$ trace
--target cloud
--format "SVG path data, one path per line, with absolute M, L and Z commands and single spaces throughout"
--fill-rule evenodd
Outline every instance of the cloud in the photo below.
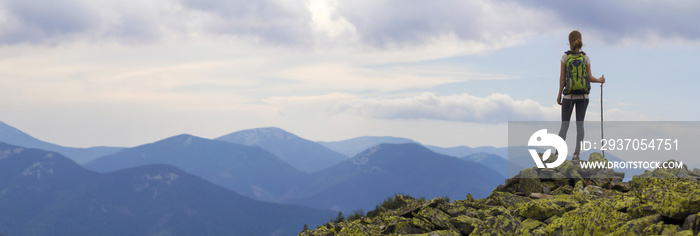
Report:
M 381 1 L 360 0 L 356 1 L 341 1 L 336 10 L 340 16 L 355 26 L 359 35 L 365 43 L 379 47 L 385 47 L 395 45 L 419 45 L 425 43 L 431 43 L 434 39 L 447 36 L 453 36 L 464 41 L 470 41 L 509 44 L 513 44 L 519 38 L 525 35 L 531 35 L 538 31 L 551 27 L 551 17 L 545 12 L 530 8 L 526 8 L 510 2 L 494 1 L 441 1 L 399 0 Z
M 194 10 L 203 13 L 206 20 L 200 22 L 205 33 L 241 36 L 250 36 L 274 43 L 289 44 L 298 44 L 307 45 L 312 43 L 313 38 L 311 34 L 311 16 L 303 2 L 292 2 L 276 0 L 244 1 L 212 0 L 180 0 L 179 3 L 188 10 Z
M 0 41 L 6 43 L 39 42 L 45 38 L 56 37 L 84 32 L 95 26 L 93 24 L 96 17 L 86 5 L 76 1 L 65 0 L 49 1 L 35 1 L 8 0 L 0 2 L 0 31 Z
M 311 35 L 310 14 L 302 1 L 295 4 L 285 1 L 268 0 L 254 1 L 235 1 L 213 0 L 196 1 L 184 0 L 166 0 L 146 1 L 126 0 L 122 1 L 94 0 L 90 1 L 82 0 L 32 1 L 10 0 L 0 0 L 0 44 L 16 44 L 27 43 L 38 44 L 80 41 L 97 42 L 114 40 L 124 43 L 149 43 L 167 37 L 181 37 L 222 36 L 249 37 L 261 41 L 282 44 L 310 44 L 314 40 Z
M 250 38 L 263 42 L 305 48 L 326 47 L 393 49 L 411 49 L 448 42 L 469 53 L 502 48 L 518 44 L 535 35 L 557 33 L 573 29 L 581 29 L 584 33 L 614 43 L 640 39 L 654 42 L 675 39 L 694 41 L 700 40 L 700 28 L 694 22 L 700 22 L 700 5 L 697 1 L 641 2 L 628 0 L 612 2 L 592 1 L 581 4 L 557 1 L 516 1 L 452 0 L 443 1 L 399 0 L 374 1 L 370 0 L 343 0 L 329 1 L 307 0 L 288 1 L 278 0 L 243 1 L 211 0 L 157 0 L 153 1 L 65 0 L 43 1 L 0 0 L 0 44 L 32 43 L 37 44 L 80 40 L 94 42 L 109 40 L 130 43 L 149 43 L 168 37 L 196 38 L 201 37 L 232 36 L 236 38 Z
M 477 97 L 464 93 L 445 96 L 436 96 L 435 94 L 426 92 L 410 96 L 395 98 L 384 99 L 351 97 L 347 96 L 342 99 L 328 100 L 333 102 L 330 110 L 332 114 L 349 114 L 369 118 L 374 118 L 392 120 L 432 120 L 492 124 L 501 124 L 510 121 L 560 121 L 561 108 L 559 105 L 545 106 L 538 102 L 530 99 L 516 100 L 506 94 L 495 93 L 485 97 Z M 605 110 L 605 121 L 648 121 L 654 119 L 635 111 L 623 110 L 617 107 L 612 107 Z M 599 119 L 600 113 L 589 106 L 586 121 L 594 121 Z
M 165 36 L 167 30 L 171 30 L 184 23 L 188 19 L 182 19 L 174 14 L 179 14 L 165 4 L 165 0 L 150 2 L 131 1 L 127 0 L 118 2 L 103 0 L 86 1 L 78 0 L 36 1 L 2 0 L 0 4 L 0 44 L 61 44 L 79 42 L 103 42 L 116 41 L 122 43 L 137 43 L 152 42 Z
M 532 8 L 544 10 L 555 15 L 557 19 L 570 28 L 592 32 L 595 36 L 612 43 L 617 43 L 630 40 L 657 41 L 661 39 L 672 39 L 679 38 L 691 41 L 700 41 L 700 26 L 695 22 L 700 22 L 700 1 L 674 1 L 670 2 L 660 1 L 636 1 L 632 0 L 614 1 L 590 1 L 580 4 L 573 4 L 567 1 L 550 1 L 538 0 L 536 1 L 523 1 L 522 3 Z M 584 43 L 586 35 L 584 31 Z
M 352 37 L 351 35 L 356 33 L 355 27 L 342 17 L 338 17 L 336 13 L 335 15 L 338 2 L 329 0 L 307 0 L 306 3 L 307 7 L 312 18 L 312 26 L 314 29 L 323 33 L 330 38 L 338 38 L 339 36 Z
M 437 96 L 431 93 L 422 93 L 417 95 L 400 98 L 388 99 L 362 99 L 340 102 L 334 106 L 333 111 L 337 113 L 349 113 L 374 118 L 404 120 L 415 120 L 420 119 L 486 123 L 496 124 L 514 120 L 557 120 L 560 108 L 558 106 L 546 107 L 533 100 L 515 100 L 508 95 L 496 93 L 482 98 L 463 93 L 449 96 Z

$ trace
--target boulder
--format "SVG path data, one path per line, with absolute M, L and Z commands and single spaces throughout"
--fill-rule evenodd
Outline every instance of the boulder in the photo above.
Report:
M 559 167 L 552 169 L 529 168 L 524 170 L 495 189 L 486 199 L 474 199 L 469 194 L 465 200 L 450 201 L 444 198 L 435 198 L 427 201 L 405 196 L 396 196 L 394 200 L 401 204 L 396 210 L 384 210 L 373 218 L 364 218 L 352 221 L 330 222 L 313 230 L 304 231 L 300 235 L 308 236 L 345 235 L 558 235 L 700 235 L 700 170 L 687 171 L 687 168 L 647 171 L 628 182 L 621 182 L 625 174 L 608 169 L 583 169 L 567 160 Z M 608 162 L 600 154 L 594 153 L 589 157 L 589 161 Z
M 538 174 L 536 170 L 532 169 L 526 169 L 521 172 L 518 188 L 518 192 L 524 196 L 528 196 L 532 193 L 542 193 L 543 187 L 540 182 L 540 178 L 538 178 Z
M 546 232 L 550 235 L 564 234 L 565 235 L 602 235 L 612 233 L 615 228 L 613 228 L 625 219 L 621 213 L 615 210 L 609 199 L 600 199 L 595 201 L 591 201 L 582 205 L 574 210 L 565 213 L 546 227 Z
M 467 235 L 471 234 L 478 225 L 482 224 L 482 221 L 478 219 L 464 215 L 450 219 L 450 224 L 455 228 L 459 230 L 462 234 Z
M 516 231 L 520 228 L 521 222 L 514 217 L 509 213 L 505 213 L 495 217 L 491 217 L 486 221 L 478 225 L 472 233 L 472 235 L 514 235 Z
M 628 221 L 628 222 L 621 224 L 621 226 L 616 229 L 614 233 L 616 235 L 621 235 L 628 234 L 639 235 L 646 234 L 645 231 L 646 228 L 657 223 L 662 223 L 662 216 L 658 214 L 654 214 L 656 215 L 652 215 Z
M 449 221 L 451 217 L 446 213 L 438 209 L 433 208 L 429 207 L 425 207 L 418 212 L 419 213 L 414 213 L 414 219 L 420 219 L 425 221 L 433 225 L 437 229 L 450 229 L 451 225 Z

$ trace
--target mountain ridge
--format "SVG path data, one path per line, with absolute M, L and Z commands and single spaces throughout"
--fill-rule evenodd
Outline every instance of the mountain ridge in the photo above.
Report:
M 12 235 L 220 235 L 292 235 L 300 232 L 302 224 L 320 224 L 336 213 L 306 207 L 285 205 L 255 201 L 213 184 L 170 165 L 157 164 L 140 166 L 102 174 L 87 170 L 61 154 L 0 143 L 0 210 L 0 232 Z M 249 227 L 256 224 L 262 227 Z
M 465 196 L 469 191 L 480 196 L 489 192 L 502 180 L 502 176 L 480 164 L 462 161 L 454 157 L 438 154 L 416 143 L 404 144 L 381 144 L 369 149 L 342 163 L 322 171 L 313 173 L 316 188 L 311 190 L 312 194 L 306 197 L 290 202 L 320 208 L 347 211 L 359 208 L 369 209 L 377 202 L 395 193 L 402 192 L 409 194 L 425 196 Z
M 258 146 L 274 154 L 295 168 L 306 173 L 310 173 L 321 170 L 346 160 L 348 157 L 314 142 L 302 138 L 277 127 L 269 127 L 265 128 L 260 128 L 243 130 L 224 135 L 215 139 L 221 141 L 250 146 Z
M 1 142 L 29 148 L 36 148 L 44 150 L 58 152 L 70 158 L 80 164 L 83 164 L 89 161 L 105 155 L 107 155 L 115 153 L 124 148 L 120 147 L 97 146 L 95 147 L 83 148 L 67 147 L 40 140 L 20 130 L 1 121 L 0 122 L 0 142 Z
M 207 139 L 185 134 L 181 134 L 151 143 L 123 150 L 115 154 L 102 157 L 85 164 L 87 168 L 101 172 L 108 172 L 131 167 L 148 164 L 167 164 L 172 165 L 241 194 L 256 199 L 277 202 L 285 198 L 292 197 L 296 187 L 296 183 L 305 177 L 304 173 L 297 170 L 271 153 L 259 147 L 242 145 L 216 140 Z
M 338 141 L 318 141 L 318 143 L 330 149 L 334 150 L 347 156 L 352 157 L 358 154 L 367 149 L 382 143 L 398 144 L 403 143 L 415 143 L 415 141 L 410 139 L 397 137 L 387 136 L 362 136 Z

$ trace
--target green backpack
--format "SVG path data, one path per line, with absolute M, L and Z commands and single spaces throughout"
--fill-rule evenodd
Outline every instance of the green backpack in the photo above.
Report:
M 585 53 L 581 52 L 577 54 L 570 51 L 567 51 L 565 86 L 563 92 L 565 95 L 572 94 L 589 94 L 591 86 L 589 78 L 587 72 Z

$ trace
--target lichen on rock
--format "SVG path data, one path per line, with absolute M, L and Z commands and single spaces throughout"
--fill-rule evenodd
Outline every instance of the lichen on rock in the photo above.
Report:
M 551 169 L 528 168 L 495 189 L 487 198 L 474 200 L 470 195 L 464 200 L 449 201 L 444 198 L 436 198 L 424 202 L 408 196 L 395 195 L 395 201 L 402 205 L 397 209 L 383 211 L 373 218 L 363 218 L 359 220 L 327 223 L 314 230 L 304 231 L 299 235 L 403 235 L 407 234 L 424 235 L 700 235 L 700 170 L 688 171 L 686 167 L 679 169 L 659 169 L 636 176 L 629 182 L 621 182 L 625 174 L 608 169 L 584 169 L 568 160 L 557 168 Z M 595 153 L 589 157 L 589 161 L 608 162 L 601 154 Z

